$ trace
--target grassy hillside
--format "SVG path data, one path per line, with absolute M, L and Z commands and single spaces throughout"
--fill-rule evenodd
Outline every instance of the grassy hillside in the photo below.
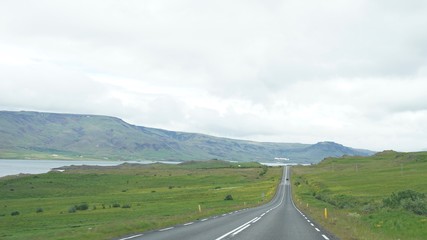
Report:
M 336 234 L 342 239 L 423 239 L 427 236 L 427 200 L 425 196 L 427 192 L 427 152 L 411 153 L 399 153 L 391 151 L 386 151 L 370 157 L 355 157 L 331 158 L 323 161 L 318 165 L 307 167 L 292 167 L 295 201 L 298 206 Z M 324 218 L 324 207 L 330 211 L 327 219 Z
M 182 223 L 259 204 L 272 198 L 282 173 L 281 168 L 266 168 L 254 163 L 235 164 L 218 161 L 196 162 L 177 165 L 151 164 L 153 165 L 124 164 L 118 167 L 69 167 L 63 172 L 51 172 L 46 174 L 0 178 L 0 239 L 8 240 L 27 239 L 106 239 Z M 230 193 L 234 200 L 228 201 L 223 200 Z M 202 211 L 197 210 L 200 204 Z
M 180 161 L 218 159 L 241 161 L 274 161 L 274 157 L 288 157 L 291 161 L 304 163 L 317 162 L 328 156 L 357 155 L 368 155 L 373 152 L 353 149 L 331 142 L 325 142 L 312 145 L 308 144 L 288 143 L 266 143 L 220 138 L 201 134 L 177 132 L 131 125 L 117 118 L 104 116 L 26 112 L 12 112 L 0 111 L 0 158 L 25 159 L 96 159 L 129 160 L 176 160 Z

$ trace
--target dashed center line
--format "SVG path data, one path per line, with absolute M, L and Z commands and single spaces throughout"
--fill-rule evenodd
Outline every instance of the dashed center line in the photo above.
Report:
M 239 232 L 240 232 L 239 229 L 240 231 L 243 227 L 245 229 L 250 226 L 250 222 L 254 221 L 252 220 L 242 225 L 237 228 L 236 228 L 229 232 L 223 235 L 216 239 L 214 240 L 220 240 L 226 237 L 231 234 L 233 234 L 234 237 L 234 233 Z
M 230 236 L 234 236 L 233 237 L 241 232 L 251 226 L 251 223 L 255 223 L 261 219 L 266 213 L 264 213 L 258 217 L 256 217 L 242 225 L 223 235 L 216 239 L 214 240 L 220 240 L 226 237 L 232 235 Z
M 228 238 L 233 237 L 250 227 L 260 220 L 263 217 L 271 211 L 274 210 L 280 206 L 281 206 L 284 201 L 286 190 L 283 190 L 283 196 L 280 200 L 279 204 L 267 210 L 257 217 L 256 217 L 234 229 L 215 239 L 216 240 L 221 240 L 225 238 Z M 294 207 L 317 232 L 326 240 L 331 240 L 324 234 L 322 234 L 321 230 L 314 225 L 307 217 L 307 216 L 296 207 L 294 203 L 291 198 L 291 202 Z M 119 239 L 120 240 L 128 240 L 139 237 L 143 236 L 143 234 L 139 234 L 135 235 Z M 220 216 L 224 217 L 225 216 L 239 213 L 241 211 L 235 211 L 233 212 L 225 213 Z M 210 219 L 214 219 L 220 217 L 219 214 L 218 216 L 214 216 L 210 218 L 205 218 L 198 221 L 202 222 L 206 221 Z M 162 232 L 174 229 L 176 227 L 167 227 L 169 228 L 165 228 L 158 230 L 158 232 Z M 194 222 L 189 222 L 181 225 L 182 226 L 188 226 L 196 223 Z M 287 173 L 287 171 L 285 175 L 286 177 Z M 288 168 L 285 169 L 288 170 Z M 243 211 L 247 209 L 242 210 Z
M 232 236 L 234 236 L 241 232 L 250 226 L 250 224 L 249 224 L 245 226 L 232 234 Z
M 214 240 L 219 240 L 223 239 L 228 236 L 234 236 L 241 232 L 252 225 L 249 224 L 254 223 L 255 223 L 261 219 L 266 214 L 282 205 L 283 202 L 285 197 L 285 191 L 284 191 L 281 199 L 279 204 L 260 215 L 260 216 L 253 219 L 244 224 L 217 238 Z M 287 172 L 286 170 L 285 176 L 287 179 Z M 223 216 L 227 215 L 225 214 L 221 215 Z M 232 214 L 231 212 L 230 214 Z
M 259 216 L 247 222 L 217 238 L 214 240 L 221 240 L 228 237 L 233 237 L 248 228 L 253 224 L 260 220 L 260 219 L 271 211 L 279 207 L 283 203 L 285 196 L 285 191 L 284 190 L 282 199 L 281 199 L 279 204 L 263 213 Z M 326 235 L 321 233 L 320 229 L 315 226 L 304 214 L 304 213 L 299 210 L 295 205 L 291 199 L 291 202 L 295 208 L 305 219 L 318 233 L 319 231 L 321 235 L 325 240 L 329 240 L 329 239 Z M 287 173 L 288 169 L 286 166 L 286 173 L 285 175 L 287 179 L 287 177 L 288 171 Z M 226 216 L 227 214 L 223 214 L 222 216 Z M 204 220 L 200 220 L 202 221 L 206 221 L 205 218 Z M 234 214 L 238 212 L 235 211 Z M 231 214 L 230 215 L 234 212 L 228 214 Z

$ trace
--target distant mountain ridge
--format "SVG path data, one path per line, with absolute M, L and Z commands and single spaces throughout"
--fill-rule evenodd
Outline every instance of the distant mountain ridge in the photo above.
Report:
M 240 161 L 274 162 L 274 158 L 289 158 L 290 162 L 305 163 L 315 163 L 327 157 L 336 157 L 346 155 L 355 155 L 366 156 L 375 153 L 368 150 L 355 149 L 332 142 L 322 142 L 314 144 L 258 142 L 216 137 L 195 133 L 178 132 L 132 125 L 118 118 L 105 116 L 76 114 L 67 114 L 21 111 L 22 112 L 0 111 L 0 158 L 15 158 L 98 159 L 131 160 L 167 160 L 178 161 L 218 159 Z

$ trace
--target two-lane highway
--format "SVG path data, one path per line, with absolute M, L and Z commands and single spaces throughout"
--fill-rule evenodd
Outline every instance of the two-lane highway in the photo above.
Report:
M 154 231 L 121 238 L 121 240 L 163 240 L 167 239 L 204 240 L 242 239 L 273 240 L 277 239 L 296 240 L 327 240 L 332 238 L 322 231 L 320 227 L 316 225 L 295 207 L 292 201 L 290 192 L 289 171 L 290 167 L 285 167 L 283 177 L 275 197 L 271 202 L 259 207 L 243 210 L 199 220 Z

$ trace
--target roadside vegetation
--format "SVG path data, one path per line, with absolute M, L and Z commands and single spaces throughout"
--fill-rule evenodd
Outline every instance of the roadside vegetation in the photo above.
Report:
M 390 239 L 411 240 L 426 239 L 427 233 L 427 152 L 411 153 L 400 153 L 392 151 L 385 151 L 370 157 L 353 157 L 329 158 L 316 165 L 305 167 L 292 167 L 292 178 L 294 201 L 297 206 L 330 231 L 337 235 L 342 240 L 353 239 L 372 239 L 383 240 Z M 325 218 L 324 208 L 327 208 L 327 218 Z
M 25 239 L 109 239 L 116 237 L 161 228 L 239 209 L 258 205 L 273 198 L 282 172 L 281 168 L 266 168 L 256 163 L 233 163 L 214 160 L 205 162 L 191 162 L 177 165 L 155 164 L 146 165 L 132 164 L 124 164 L 114 167 L 87 166 L 66 168 L 64 172 L 52 172 L 43 174 L 0 178 L 0 239 L 8 240 Z

